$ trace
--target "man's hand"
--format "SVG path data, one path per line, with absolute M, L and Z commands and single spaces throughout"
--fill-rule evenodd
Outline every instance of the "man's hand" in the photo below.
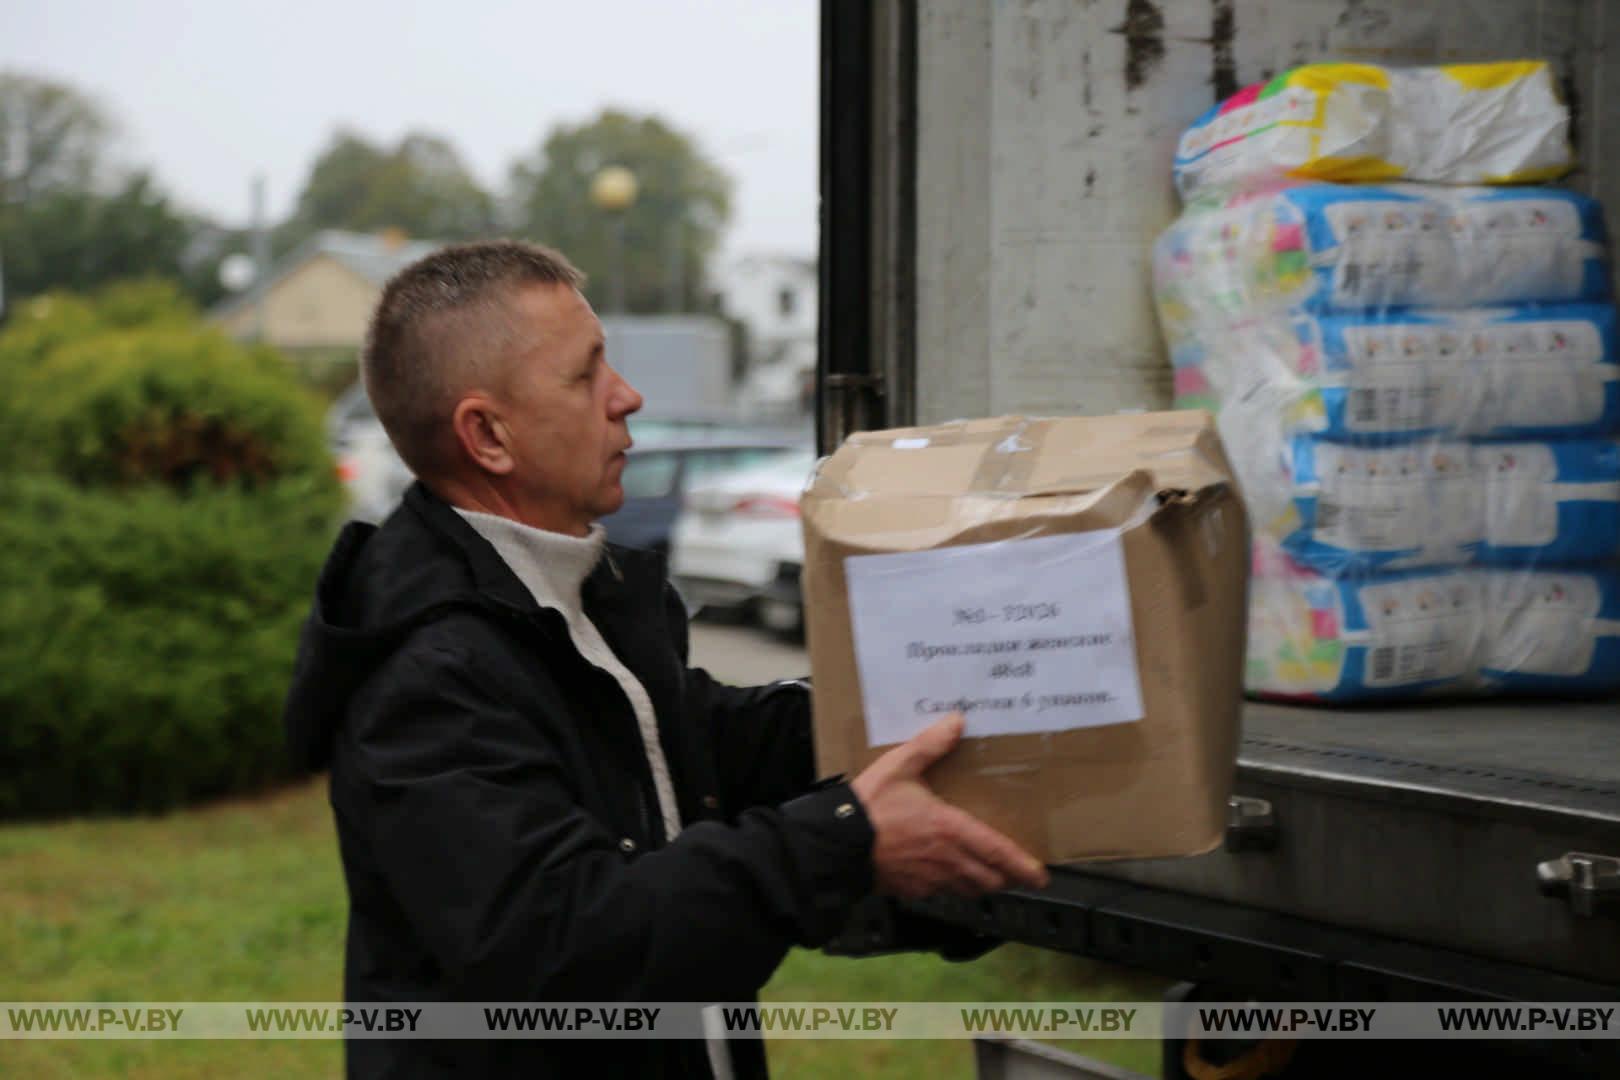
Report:
M 878 891 L 907 899 L 919 899 L 943 891 L 973 896 L 1015 885 L 1040 889 L 1048 883 L 1046 867 L 1003 834 L 935 796 L 922 778 L 926 769 L 956 746 L 966 721 L 954 712 L 874 761 L 851 784 L 876 832 L 873 853 Z

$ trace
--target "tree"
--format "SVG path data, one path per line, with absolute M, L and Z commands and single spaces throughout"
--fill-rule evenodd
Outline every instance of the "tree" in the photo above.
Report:
M 335 228 L 369 231 L 397 227 L 416 237 L 447 240 L 468 239 L 488 234 L 494 226 L 493 198 L 478 185 L 448 140 L 424 133 L 409 133 L 390 151 L 352 133 L 339 132 L 314 163 L 292 216 L 278 238 L 278 246 L 286 249 L 320 229 Z
M 39 77 L 0 72 L 0 267 L 7 303 L 53 289 L 87 290 L 122 278 L 160 276 L 182 280 L 199 301 L 206 302 L 219 295 L 210 271 L 186 256 L 201 223 L 181 213 L 145 172 L 122 173 L 108 168 L 105 158 L 115 128 L 94 101 L 68 86 Z
M 0 72 L 0 206 L 26 205 L 41 194 L 59 190 L 86 190 L 92 185 L 114 128 L 94 102 L 67 85 L 15 72 Z
M 512 166 L 509 189 L 515 218 L 523 235 L 560 249 L 591 277 L 586 293 L 599 308 L 605 307 L 616 270 L 613 213 L 594 206 L 590 195 L 593 179 L 605 166 L 616 165 L 630 169 L 638 182 L 636 201 L 622 213 L 624 295 L 630 311 L 688 310 L 700 305 L 703 268 L 715 249 L 730 210 L 731 180 L 719 166 L 706 158 L 692 140 L 658 118 L 608 110 L 586 124 L 554 128 L 531 157 Z
M 67 187 L 36 191 L 28 203 L 0 208 L 0 251 L 8 300 L 56 289 L 83 291 L 124 278 L 148 276 L 186 277 L 182 259 L 193 228 L 143 172 L 131 175 L 109 196 L 91 190 Z

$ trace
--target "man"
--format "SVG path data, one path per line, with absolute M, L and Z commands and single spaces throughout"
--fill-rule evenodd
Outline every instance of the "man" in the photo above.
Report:
M 606 547 L 596 520 L 621 505 L 628 418 L 643 400 L 607 363 L 600 324 L 579 291 L 582 278 L 557 252 L 505 241 L 446 249 L 407 268 L 384 289 L 361 362 L 365 385 L 382 424 L 418 480 L 383 526 L 348 525 L 321 574 L 286 711 L 290 742 L 305 765 L 327 768 L 351 904 L 344 990 L 349 1001 L 750 1001 L 791 946 L 825 943 L 872 889 L 912 897 L 947 889 L 969 894 L 1044 881 L 1045 869 L 1011 841 L 931 795 L 920 776 L 960 735 L 960 718 L 945 721 L 885 756 L 851 782 L 814 783 L 807 693 L 799 684 L 733 689 L 688 666 L 686 615 L 653 555 Z M 588 1067 L 626 1075 L 709 1076 L 712 1063 L 702 1042 L 352 1041 L 348 1050 L 351 1076 L 535 1076 Z M 732 1042 L 724 1072 L 763 1074 L 760 1044 Z

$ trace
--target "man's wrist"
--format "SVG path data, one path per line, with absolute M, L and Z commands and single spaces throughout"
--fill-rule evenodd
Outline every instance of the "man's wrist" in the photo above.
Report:
M 791 818 L 809 824 L 832 823 L 841 842 L 861 847 L 869 851 L 875 838 L 875 832 L 864 804 L 858 796 L 851 782 L 839 775 L 818 781 L 809 792 L 784 805 L 783 810 Z
M 801 851 L 807 889 L 803 945 L 818 946 L 841 930 L 855 904 L 872 891 L 876 879 L 872 855 L 876 835 L 865 811 L 848 784 L 836 778 L 819 784 L 817 789 L 782 805 L 783 816 L 795 825 L 795 841 Z

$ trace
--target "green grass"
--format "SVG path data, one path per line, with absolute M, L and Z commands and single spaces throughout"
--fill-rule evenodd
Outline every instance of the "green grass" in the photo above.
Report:
M 153 818 L 0 826 L 0 999 L 54 1001 L 335 1001 L 340 999 L 345 897 L 324 780 L 271 795 Z M 792 953 L 764 992 L 766 1000 L 943 1001 L 1157 1000 L 1164 985 L 1158 980 L 1039 950 L 1007 945 L 974 962 L 952 964 L 924 954 L 847 960 L 804 951 Z M 115 1077 L 186 1080 L 223 1076 L 338 1077 L 342 1072 L 341 1046 L 327 1041 L 82 1041 L 0 1041 L 0 1077 Z M 972 1076 L 972 1049 L 967 1041 L 778 1040 L 768 1046 L 773 1072 L 777 1077 L 882 1076 L 944 1078 Z M 1150 1074 L 1157 1073 L 1157 1043 L 1125 1040 L 1065 1046 Z
M 263 798 L 151 818 L 0 827 L 0 968 L 7 969 L 5 998 L 16 1000 L 285 1000 L 326 1001 L 340 998 L 345 901 L 333 827 L 321 782 Z M 0 1042 L 0 1075 L 44 1078 L 94 1076 L 187 1080 L 225 1076 L 336 1077 L 343 1071 L 339 1044 L 314 1041 L 82 1041 Z
M 972 962 L 952 963 L 924 953 L 852 959 L 799 950 L 791 954 L 761 995 L 765 1001 L 956 1001 L 1011 1002 L 1158 1001 L 1168 983 L 1153 977 L 1031 947 L 1007 944 Z M 767 1043 L 772 1075 L 784 1077 L 857 1076 L 925 1077 L 936 1080 L 974 1076 L 972 1043 L 968 1040 L 906 1041 L 785 1039 Z M 1057 1041 L 1053 1045 L 1150 1075 L 1159 1075 L 1160 1043 L 1150 1040 L 1099 1040 L 1091 1042 Z

